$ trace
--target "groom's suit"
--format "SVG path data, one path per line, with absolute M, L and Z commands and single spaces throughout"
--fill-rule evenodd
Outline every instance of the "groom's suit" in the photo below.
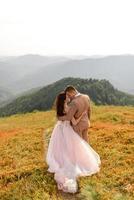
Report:
M 78 93 L 71 101 L 68 105 L 69 107 L 69 109 L 66 115 L 58 118 L 60 119 L 58 120 L 67 120 L 72 121 L 70 120 L 74 117 L 75 119 L 79 118 L 81 114 L 85 111 L 88 113 L 85 113 L 78 124 L 74 125 L 71 123 L 72 126 L 75 132 L 77 132 L 83 139 L 88 140 L 88 129 L 90 126 L 90 119 L 91 109 L 90 100 L 89 96 L 84 94 Z

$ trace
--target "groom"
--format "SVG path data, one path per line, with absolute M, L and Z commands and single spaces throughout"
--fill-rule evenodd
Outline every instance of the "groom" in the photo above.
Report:
M 70 108 L 68 112 L 65 116 L 58 117 L 59 120 L 68 120 L 70 121 L 73 117 L 77 119 L 78 118 L 79 118 L 82 113 L 86 111 L 86 112 L 83 116 L 78 124 L 74 125 L 71 123 L 72 126 L 75 132 L 77 132 L 87 143 L 88 141 L 88 130 L 90 126 L 91 107 L 90 103 L 90 99 L 88 95 L 82 94 L 78 92 L 74 86 L 71 85 L 65 88 L 67 89 L 63 90 L 65 91 L 66 95 L 70 100 L 69 104 L 68 105 Z

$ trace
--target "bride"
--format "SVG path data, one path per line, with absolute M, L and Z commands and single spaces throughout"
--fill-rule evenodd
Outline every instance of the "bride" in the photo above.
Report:
M 80 176 L 89 176 L 96 173 L 100 171 L 100 167 L 101 163 L 100 157 L 97 152 L 95 152 L 91 146 L 82 138 L 75 132 L 70 123 L 70 121 L 64 121 L 57 120 L 57 122 L 52 132 L 50 140 L 46 157 L 46 161 L 49 167 L 47 171 L 54 173 L 54 179 L 56 180 L 59 191 L 60 190 L 71 193 L 76 193 L 78 190 L 77 178 Z M 57 118 L 64 115 L 68 112 L 69 106 L 67 105 L 68 101 L 67 97 L 65 92 L 62 92 L 57 96 L 56 101 L 56 106 Z M 74 117 L 71 121 L 73 124 L 77 124 L 81 119 L 81 118 L 85 113 L 84 111 L 82 114 L 77 120 Z

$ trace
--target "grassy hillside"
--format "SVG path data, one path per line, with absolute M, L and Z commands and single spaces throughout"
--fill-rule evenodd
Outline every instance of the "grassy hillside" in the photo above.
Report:
M 57 186 L 52 174 L 46 171 L 48 167 L 45 161 L 46 154 L 48 145 L 52 130 L 56 121 L 54 109 L 46 112 L 42 111 L 24 114 L 18 114 L 0 119 L 0 200 L 60 200 L 67 199 L 72 200 L 76 199 L 81 200 L 130 200 L 134 199 L 134 182 L 132 174 L 133 172 L 132 164 L 133 156 L 133 150 L 134 112 L 134 107 L 108 106 L 93 106 L 92 110 L 91 127 L 89 131 L 89 140 L 90 144 L 100 155 L 102 163 L 100 173 L 87 177 L 82 177 L 78 179 L 79 191 L 77 194 L 67 194 L 57 190 Z
M 66 86 L 70 84 L 73 85 L 81 92 L 89 95 L 92 101 L 97 105 L 133 105 L 134 107 L 134 95 L 130 95 L 120 91 L 114 88 L 110 82 L 106 80 L 89 79 L 73 78 L 64 78 L 60 80 L 40 89 L 39 90 L 32 93 L 31 92 L 17 98 L 7 105 L 1 108 L 0 109 L 0 117 L 9 116 L 13 114 L 20 113 L 24 113 L 31 112 L 34 110 L 47 110 L 51 108 L 58 93 L 65 89 Z

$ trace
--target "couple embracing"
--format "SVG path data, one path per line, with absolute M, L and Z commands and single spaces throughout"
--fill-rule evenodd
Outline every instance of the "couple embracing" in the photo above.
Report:
M 49 167 L 48 170 L 49 172 L 54 173 L 54 179 L 56 180 L 58 189 L 64 191 L 64 192 L 75 193 L 78 191 L 78 187 L 77 178 L 81 176 L 89 176 L 96 173 L 100 171 L 101 160 L 99 154 L 89 145 L 88 140 L 88 131 L 90 126 L 91 106 L 90 99 L 88 95 L 78 92 L 75 87 L 70 85 L 64 91 L 57 95 L 56 102 L 56 107 L 57 121 L 51 135 L 50 141 L 48 147 L 47 155 L 45 159 Z

